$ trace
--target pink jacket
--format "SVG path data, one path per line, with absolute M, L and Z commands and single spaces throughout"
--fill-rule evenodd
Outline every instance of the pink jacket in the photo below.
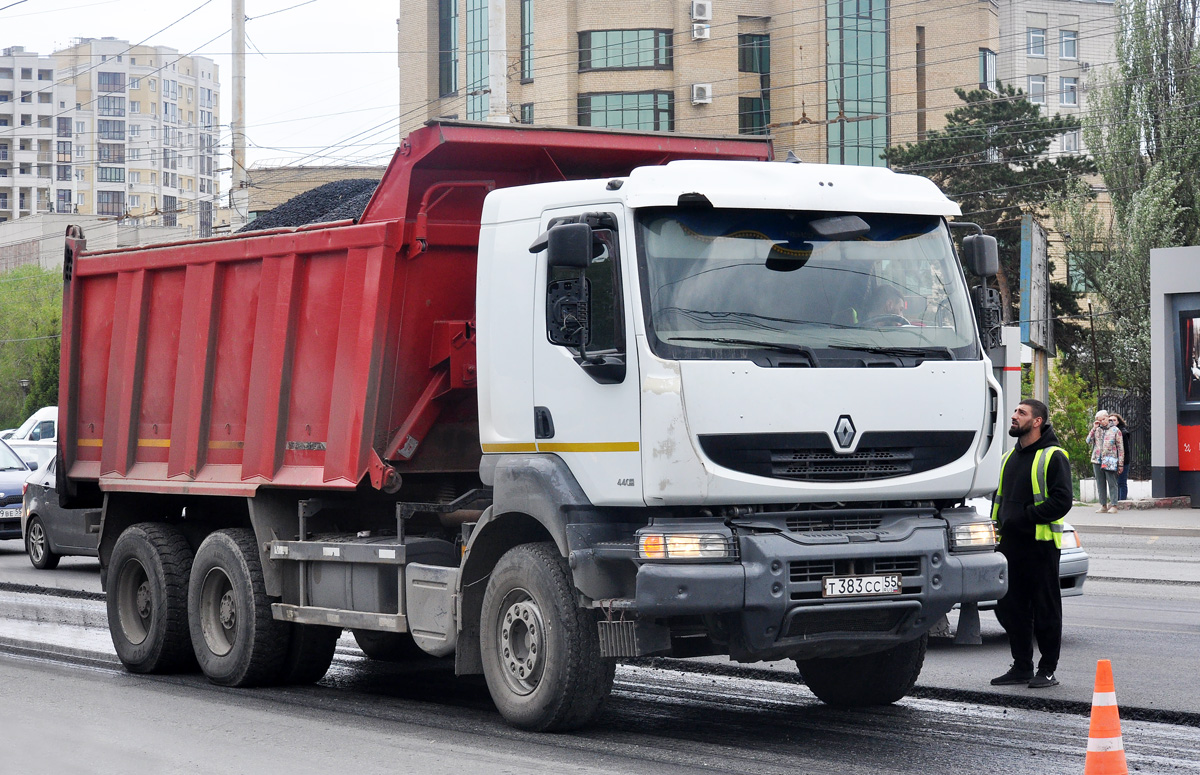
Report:
M 1093 425 L 1085 441 L 1091 448 L 1091 463 L 1100 464 L 1103 458 L 1117 458 L 1117 468 L 1112 470 L 1118 470 L 1124 466 L 1124 447 L 1121 432 L 1115 425 L 1097 427 Z

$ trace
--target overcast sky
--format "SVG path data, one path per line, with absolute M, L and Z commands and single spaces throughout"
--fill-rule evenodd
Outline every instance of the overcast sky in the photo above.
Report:
M 247 160 L 251 167 L 284 164 L 387 164 L 398 142 L 398 74 L 396 57 L 398 0 L 245 0 L 247 47 Z M 170 46 L 181 53 L 208 57 L 219 64 L 222 153 L 227 155 L 231 112 L 231 0 L 0 0 L 0 48 L 19 46 L 46 56 L 82 37 L 114 37 L 137 44 Z

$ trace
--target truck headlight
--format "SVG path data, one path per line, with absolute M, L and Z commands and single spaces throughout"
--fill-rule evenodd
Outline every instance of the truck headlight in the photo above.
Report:
M 950 529 L 950 548 L 952 552 L 978 551 L 993 550 L 997 544 L 995 529 L 993 521 L 986 521 L 952 525 Z
M 638 534 L 638 558 L 642 560 L 711 560 L 736 558 L 736 549 L 731 536 L 715 533 L 668 533 L 644 532 Z

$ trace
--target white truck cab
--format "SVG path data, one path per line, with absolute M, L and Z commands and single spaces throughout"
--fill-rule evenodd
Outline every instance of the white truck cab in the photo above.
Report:
M 35 464 L 38 469 L 43 469 L 56 454 L 58 416 L 58 407 L 51 406 L 38 409 L 18 427 L 6 441 L 11 448 L 26 462 Z

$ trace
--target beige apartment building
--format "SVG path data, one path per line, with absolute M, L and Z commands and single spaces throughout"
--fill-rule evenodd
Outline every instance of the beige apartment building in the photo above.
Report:
M 559 126 L 587 126 L 713 134 L 772 134 L 779 155 L 790 149 L 807 161 L 881 165 L 880 153 L 890 145 L 915 141 L 944 124 L 944 115 L 959 104 L 954 87 L 975 88 L 995 80 L 1000 5 L 994 0 L 652 0 L 636 3 L 601 0 L 511 0 L 494 3 L 503 13 L 491 19 L 488 0 L 400 0 L 399 37 L 401 136 L 431 119 L 505 120 Z
M 117 217 L 144 226 L 182 227 L 192 236 L 211 236 L 218 197 L 219 76 L 217 66 L 210 58 L 182 56 L 170 47 L 133 45 L 114 38 L 84 38 L 54 54 L 58 79 L 74 87 L 75 99 L 71 119 L 74 207 L 78 213 Z

